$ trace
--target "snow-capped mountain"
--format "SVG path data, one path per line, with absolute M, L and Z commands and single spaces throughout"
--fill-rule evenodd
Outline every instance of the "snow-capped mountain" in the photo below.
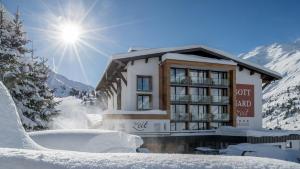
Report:
M 283 78 L 275 82 L 274 82 L 264 89 L 263 94 L 263 112 L 264 114 L 263 119 L 263 123 L 264 127 L 269 128 L 278 128 L 294 130 L 300 130 L 300 40 L 291 43 L 281 44 L 275 43 L 270 45 L 258 47 L 251 51 L 247 53 L 239 55 L 241 58 L 246 59 L 264 66 L 268 68 L 278 72 L 282 74 Z
M 78 82 L 71 80 L 60 74 L 54 72 L 50 70 L 48 79 L 47 83 L 49 87 L 50 88 L 54 90 L 54 95 L 57 97 L 63 97 L 70 96 L 70 92 L 73 88 L 74 89 L 78 91 L 91 91 L 95 89 L 91 86 Z

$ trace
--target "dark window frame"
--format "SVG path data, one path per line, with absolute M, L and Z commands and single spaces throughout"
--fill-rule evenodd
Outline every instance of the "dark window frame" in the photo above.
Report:
M 136 80 L 136 90 L 140 92 L 152 92 L 152 76 L 146 75 L 137 75 Z M 143 84 L 144 80 L 143 79 L 145 78 L 149 78 L 149 89 L 147 90 L 137 88 L 139 87 L 139 78 L 141 78 L 142 80 L 142 87 L 143 89 Z
M 136 109 L 139 110 L 152 110 L 152 105 L 153 107 L 152 103 L 153 105 L 152 100 L 152 94 L 137 94 L 136 99 Z M 144 97 L 142 96 L 149 96 L 149 108 L 139 108 L 139 106 L 138 101 L 139 103 L 138 97 L 140 96 Z M 143 103 L 143 99 L 142 97 L 142 101 Z

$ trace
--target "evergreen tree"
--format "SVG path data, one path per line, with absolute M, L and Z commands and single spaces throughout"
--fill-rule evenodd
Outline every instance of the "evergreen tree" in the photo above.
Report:
M 56 115 L 58 112 L 54 107 L 59 103 L 54 101 L 54 98 L 51 90 L 47 87 L 46 83 L 49 69 L 46 65 L 46 61 L 33 56 L 33 50 L 31 50 L 27 47 L 29 42 L 26 38 L 22 23 L 18 9 L 13 20 L 9 20 L 4 17 L 5 11 L 1 8 L 0 15 L 0 33 L 4 35 L 0 37 L 1 48 L 0 52 L 1 56 L 0 65 L 0 77 L 9 90 L 16 104 L 23 126 L 28 130 L 34 130 L 45 129 L 52 116 Z

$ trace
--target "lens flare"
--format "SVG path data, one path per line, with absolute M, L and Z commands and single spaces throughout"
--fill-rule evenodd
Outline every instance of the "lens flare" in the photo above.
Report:
M 67 23 L 65 23 L 60 26 L 60 37 L 63 42 L 69 44 L 69 43 L 73 44 L 77 42 L 80 40 L 82 32 L 80 25 L 75 23 L 69 22 Z

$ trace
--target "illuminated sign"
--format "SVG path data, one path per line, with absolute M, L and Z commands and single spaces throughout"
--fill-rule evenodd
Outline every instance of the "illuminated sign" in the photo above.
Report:
M 240 117 L 254 117 L 254 85 L 242 84 L 236 84 L 236 107 L 237 115 Z

